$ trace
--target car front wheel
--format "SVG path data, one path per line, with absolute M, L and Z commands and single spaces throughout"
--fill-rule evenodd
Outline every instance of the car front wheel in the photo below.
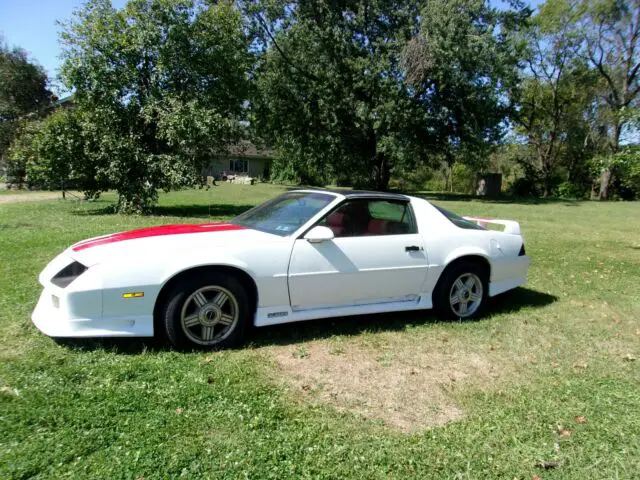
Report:
M 217 349 L 227 348 L 237 345 L 243 340 L 249 317 L 248 298 L 241 284 L 234 277 L 213 272 L 180 282 L 169 295 L 163 314 L 164 326 L 168 338 L 173 345 L 179 348 Z
M 481 266 L 474 262 L 463 261 L 446 270 L 434 294 L 434 307 L 439 317 L 447 319 L 457 319 L 474 318 L 479 316 L 486 303 L 488 293 L 486 272 Z

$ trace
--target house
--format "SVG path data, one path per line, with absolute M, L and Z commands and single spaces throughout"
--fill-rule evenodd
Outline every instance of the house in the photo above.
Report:
M 230 147 L 228 154 L 214 157 L 203 171 L 203 176 L 212 176 L 217 179 L 230 175 L 243 177 L 245 176 L 264 179 L 269 177 L 270 165 L 273 156 L 273 152 L 265 148 L 259 148 L 249 141 L 245 140 Z M 73 94 L 53 102 L 49 108 L 51 111 L 59 109 L 73 108 L 75 103 Z
M 273 156 L 273 152 L 267 149 L 257 147 L 252 143 L 248 141 L 241 141 L 238 144 L 231 146 L 227 154 L 214 157 L 206 167 L 203 172 L 204 176 L 212 176 L 217 179 L 222 179 L 227 176 L 245 176 L 264 179 L 269 178 L 271 163 Z
M 73 94 L 59 99 L 54 102 L 51 106 L 51 110 L 63 109 L 72 108 L 75 106 L 74 96 Z

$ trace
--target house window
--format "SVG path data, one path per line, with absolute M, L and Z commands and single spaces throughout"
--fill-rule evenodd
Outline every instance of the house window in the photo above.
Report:
M 237 173 L 248 173 L 248 162 L 245 158 L 245 160 L 230 160 L 230 168 L 229 166 L 230 171 Z

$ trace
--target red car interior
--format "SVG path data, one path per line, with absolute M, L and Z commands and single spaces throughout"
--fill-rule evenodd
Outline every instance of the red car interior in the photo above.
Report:
M 385 220 L 371 218 L 367 209 L 366 217 L 362 211 L 354 212 L 350 212 L 353 219 L 354 214 L 358 216 L 350 223 L 348 223 L 348 215 L 340 211 L 336 211 L 328 215 L 326 219 L 326 226 L 331 229 L 336 237 L 344 236 L 348 234 L 369 235 L 377 235 L 389 233 L 389 222 Z

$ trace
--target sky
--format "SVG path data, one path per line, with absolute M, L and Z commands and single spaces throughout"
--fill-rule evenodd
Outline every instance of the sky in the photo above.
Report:
M 82 6 L 85 0 L 0 0 L 0 35 L 6 44 L 24 49 L 29 55 L 31 60 L 43 66 L 48 75 L 54 91 L 60 91 L 56 86 L 55 78 L 60 62 L 59 56 L 61 49 L 58 40 L 59 27 L 55 20 L 66 20 L 71 18 L 73 11 Z M 111 0 L 114 7 L 121 8 L 127 0 Z
M 73 11 L 83 4 L 85 0 L 0 0 L 0 37 L 10 46 L 17 46 L 25 50 L 30 56 L 30 60 L 43 66 L 49 77 L 52 89 L 58 93 L 62 92 L 55 79 L 60 63 L 60 45 L 58 41 L 59 26 L 55 24 L 57 20 L 68 20 L 72 15 Z M 112 4 L 117 8 L 121 8 L 127 0 L 112 0 Z M 541 0 L 529 0 L 529 4 L 534 7 L 541 3 Z M 498 0 L 492 0 L 492 3 L 499 5 L 504 2 Z

